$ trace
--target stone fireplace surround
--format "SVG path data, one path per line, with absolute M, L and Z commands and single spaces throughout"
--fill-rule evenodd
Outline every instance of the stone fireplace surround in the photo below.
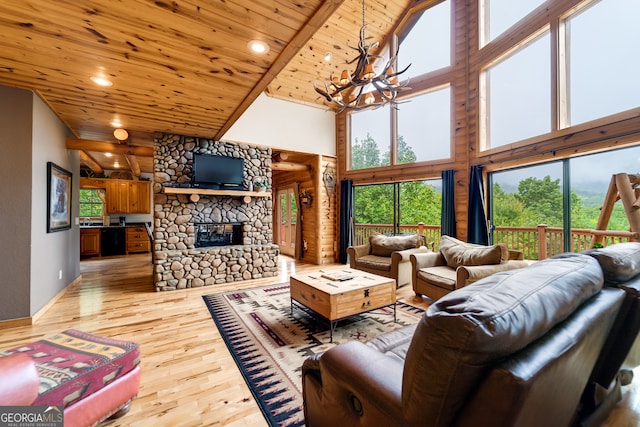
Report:
M 251 202 L 245 203 L 242 197 L 223 195 L 199 195 L 199 200 L 194 201 L 186 194 L 165 194 L 163 188 L 188 184 L 191 179 L 191 167 L 194 152 L 244 158 L 245 162 L 245 187 L 259 178 L 271 181 L 271 148 L 215 141 L 208 139 L 168 134 L 163 134 L 156 138 L 154 146 L 154 245 L 153 249 L 154 283 L 157 291 L 163 291 L 212 285 L 277 275 L 278 246 L 273 244 L 272 197 L 251 197 Z M 242 244 L 224 246 L 196 247 L 196 223 L 242 224 Z

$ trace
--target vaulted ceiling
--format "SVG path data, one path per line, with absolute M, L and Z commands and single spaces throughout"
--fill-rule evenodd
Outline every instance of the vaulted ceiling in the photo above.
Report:
M 362 22 L 361 0 L 175 0 L 101 0 L 89 1 L 67 0 L 3 0 L 0 4 L 0 85 L 16 87 L 35 91 L 70 129 L 81 145 L 83 163 L 113 170 L 113 162 L 131 166 L 131 160 L 144 172 L 151 172 L 152 164 L 148 155 L 154 132 L 165 132 L 219 139 L 263 91 L 273 97 L 331 109 L 313 89 L 313 81 L 328 77 L 332 71 L 339 73 L 354 56 Z M 366 0 L 366 33 L 372 40 L 383 41 L 406 10 L 421 2 L 417 0 Z M 121 147 L 106 158 L 105 151 L 118 142 L 113 135 L 113 121 L 118 121 L 130 134 L 125 143 L 131 150 Z M 255 38 L 269 44 L 269 52 L 259 56 L 249 51 L 247 43 Z M 113 83 L 109 88 L 92 83 L 92 76 L 103 76 Z M 328 51 L 334 55 L 329 64 L 323 58 Z M 104 145 L 89 145 L 89 140 L 109 143 Z M 134 152 L 139 145 L 147 150 Z

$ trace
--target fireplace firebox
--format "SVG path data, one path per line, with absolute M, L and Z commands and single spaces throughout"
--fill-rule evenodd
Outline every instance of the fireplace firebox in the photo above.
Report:
M 196 238 L 195 247 L 224 246 L 242 244 L 242 223 L 195 223 L 194 225 L 196 229 Z

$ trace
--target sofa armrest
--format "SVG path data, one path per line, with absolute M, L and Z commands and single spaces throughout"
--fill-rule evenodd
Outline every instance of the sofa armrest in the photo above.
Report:
M 508 252 L 508 260 L 524 260 L 524 252 L 521 250 L 509 249 Z
M 22 354 L 15 354 L 7 356 L 0 357 L 0 406 L 28 406 L 32 404 L 38 395 L 40 380 L 35 364 L 29 356 Z
M 444 257 L 440 252 L 422 252 L 418 253 L 414 253 L 410 255 L 410 260 L 412 264 L 414 271 L 421 268 L 431 267 L 438 266 L 442 266 L 446 265 L 446 261 Z
M 425 246 L 421 246 L 417 248 L 411 248 L 400 251 L 396 251 L 391 254 L 392 264 L 397 264 L 406 261 L 410 261 L 410 257 L 412 254 L 427 253 L 431 251 Z
M 527 267 L 531 263 L 528 261 L 511 260 L 498 264 L 475 266 L 459 266 L 456 270 L 456 279 L 457 289 L 467 285 L 501 271 L 505 271 L 515 269 Z
M 403 365 L 400 360 L 386 356 L 378 351 L 358 341 L 350 341 L 332 348 L 320 356 L 306 360 L 303 364 L 302 374 L 305 421 L 308 426 L 368 425 L 397 425 L 402 418 L 402 405 L 401 401 Z
M 355 268 L 355 262 L 359 257 L 367 255 L 370 253 L 370 244 L 364 244 L 362 245 L 351 246 L 347 248 L 347 253 L 349 257 L 350 263 L 350 268 Z

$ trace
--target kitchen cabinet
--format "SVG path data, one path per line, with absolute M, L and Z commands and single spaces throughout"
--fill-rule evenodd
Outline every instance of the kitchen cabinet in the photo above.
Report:
M 127 227 L 126 236 L 126 248 L 127 254 L 137 252 L 150 252 L 150 241 L 145 226 L 134 226 L 132 227 Z
M 96 256 L 100 255 L 101 240 L 100 239 L 100 228 L 88 228 L 84 229 L 80 229 L 80 256 Z
M 150 192 L 150 182 L 146 181 L 112 180 L 105 180 L 106 190 L 106 194 L 107 214 L 136 213 L 151 213 Z

